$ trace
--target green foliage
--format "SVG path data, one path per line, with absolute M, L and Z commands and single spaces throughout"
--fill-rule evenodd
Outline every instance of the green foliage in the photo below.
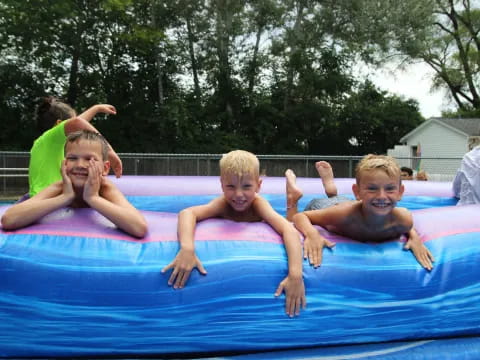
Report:
M 341 115 L 342 121 L 340 126 L 341 132 L 345 137 L 349 144 L 345 149 L 345 154 L 360 155 L 371 153 L 385 153 L 386 149 L 393 148 L 395 144 L 398 144 L 398 139 L 420 124 L 424 120 L 418 112 L 418 104 L 413 100 L 409 100 L 405 101 L 397 96 L 388 95 L 384 92 L 378 90 L 371 83 L 367 82 L 362 85 L 357 93 L 352 95 L 346 102 Z
M 385 6 L 375 0 L 317 2 L 296 0 L 286 2 L 278 0 L 194 2 L 186 0 L 120 0 L 64 1 L 37 0 L 34 9 L 31 1 L 0 0 L 0 110 L 5 128 L 0 140 L 1 149 L 28 150 L 34 138 L 33 107 L 35 98 L 48 94 L 66 99 L 79 112 L 96 103 L 109 103 L 117 107 L 117 116 L 98 116 L 94 124 L 109 140 L 118 152 L 220 153 L 240 147 L 257 153 L 302 154 L 360 154 L 366 152 L 384 152 L 421 121 L 417 104 L 378 91 L 370 83 L 359 87 L 349 70 L 358 55 L 371 60 L 379 49 L 388 49 L 389 22 L 384 19 L 391 5 L 398 12 L 406 10 L 391 0 Z M 404 14 L 401 21 L 415 21 Z M 378 34 L 371 31 L 372 23 L 377 26 Z

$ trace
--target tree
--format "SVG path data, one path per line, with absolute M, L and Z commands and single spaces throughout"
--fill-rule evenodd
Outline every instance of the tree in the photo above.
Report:
M 384 154 L 398 143 L 399 138 L 418 126 L 424 120 L 418 112 L 418 103 L 414 100 L 404 100 L 394 95 L 388 95 L 385 91 L 380 91 L 369 81 L 361 85 L 357 93 L 352 95 L 346 102 L 343 110 L 340 115 L 341 119 L 339 132 L 343 138 L 344 147 L 342 153 L 354 155 L 362 155 L 370 153 Z
M 407 6 L 400 12 L 393 11 L 386 14 L 385 18 L 390 24 L 390 31 L 386 31 L 379 38 L 375 38 L 375 43 L 384 45 L 380 54 L 388 54 L 403 58 L 404 62 L 417 61 L 425 61 L 435 72 L 434 87 L 446 89 L 458 107 L 463 113 L 480 109 L 479 85 L 480 63 L 480 40 L 479 36 L 480 26 L 480 9 L 478 3 L 467 0 L 420 0 L 415 3 L 405 2 L 398 2 Z
M 375 55 L 386 49 L 394 34 L 389 27 L 397 17 L 418 27 L 405 13 L 417 1 L 335 0 L 207 0 L 196 2 L 185 0 L 65 0 L 61 2 L 38 0 L 34 12 L 31 1 L 0 0 L 0 69 L 14 69 L 19 80 L 16 89 L 20 96 L 0 90 L 2 114 L 13 114 L 8 127 L 15 125 L 13 115 L 20 110 L 22 119 L 30 119 L 33 111 L 33 98 L 47 93 L 66 99 L 79 111 L 97 102 L 109 102 L 117 107 L 118 115 L 97 121 L 96 125 L 119 152 L 223 152 L 237 147 L 260 153 L 339 153 L 352 150 L 342 136 L 344 104 L 356 96 L 355 83 L 351 68 L 359 56 L 369 61 L 375 61 Z M 8 84 L 15 80 L 5 71 L 0 71 L 0 84 Z M 388 6 L 398 15 L 388 17 Z M 371 31 L 372 24 L 378 27 L 379 31 Z

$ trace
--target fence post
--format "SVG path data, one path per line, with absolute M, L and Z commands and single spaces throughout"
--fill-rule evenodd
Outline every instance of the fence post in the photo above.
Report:
M 3 187 L 2 192 L 5 193 L 6 193 L 6 177 L 3 177 Z M 5 154 L 2 154 L 2 167 L 5 168 L 6 168 Z

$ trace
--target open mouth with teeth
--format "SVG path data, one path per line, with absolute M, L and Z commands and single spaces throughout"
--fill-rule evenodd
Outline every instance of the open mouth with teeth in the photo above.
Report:
M 391 203 L 379 202 L 375 202 L 371 204 L 374 205 L 372 206 L 379 208 L 387 208 L 392 206 L 392 204 Z
M 88 171 L 75 171 L 71 172 L 72 177 L 73 176 L 80 177 L 88 177 Z
M 233 201 L 233 205 L 234 204 L 238 206 L 243 206 L 248 202 L 245 200 L 240 200 L 242 201 L 235 200 L 237 201 Z

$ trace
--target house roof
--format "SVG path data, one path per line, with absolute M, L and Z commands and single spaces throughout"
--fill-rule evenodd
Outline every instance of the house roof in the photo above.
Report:
M 442 126 L 445 126 L 453 131 L 458 132 L 466 136 L 480 136 L 480 118 L 430 118 L 419 126 L 401 138 L 399 142 L 405 142 L 411 136 L 419 131 L 423 128 L 432 123 L 436 123 Z

